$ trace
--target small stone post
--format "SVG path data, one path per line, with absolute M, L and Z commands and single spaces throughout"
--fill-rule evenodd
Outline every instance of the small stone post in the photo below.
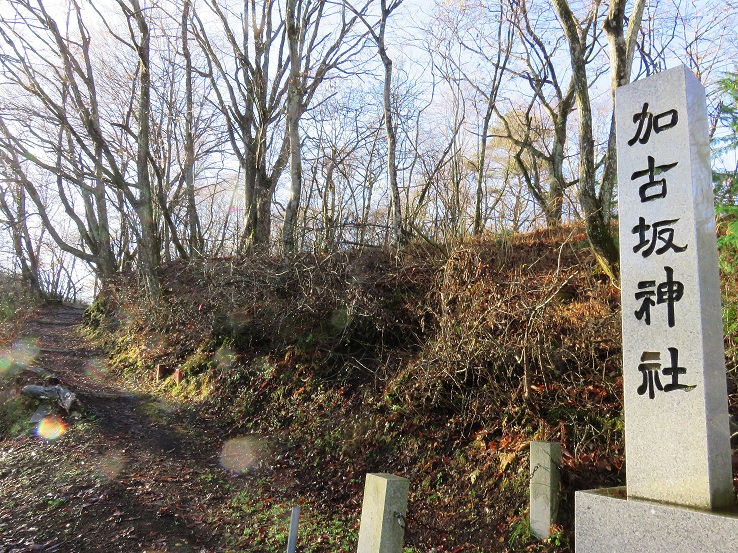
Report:
M 559 469 L 562 457 L 561 443 L 530 441 L 530 526 L 532 534 L 541 539 L 549 538 L 551 524 L 555 523 L 558 509 L 558 500 L 560 481 L 560 474 Z
M 404 529 L 409 489 L 409 483 L 407 479 L 390 474 L 381 473 L 371 474 L 366 477 L 357 553 L 402 553 L 404 538 Z

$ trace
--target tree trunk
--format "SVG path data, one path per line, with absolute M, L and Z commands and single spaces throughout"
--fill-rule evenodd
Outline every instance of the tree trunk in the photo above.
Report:
M 609 226 L 609 205 L 602 205 L 596 189 L 596 175 L 591 103 L 589 96 L 589 84 L 587 78 L 585 47 L 580 38 L 579 27 L 566 0 L 553 0 L 553 4 L 563 28 L 569 47 L 571 64 L 578 112 L 579 156 L 579 175 L 580 201 L 584 211 L 586 232 L 595 256 L 603 270 L 612 280 L 617 280 L 619 255 L 613 234 Z
M 200 226 L 199 218 L 196 207 L 195 188 L 195 155 L 194 132 L 193 72 L 192 61 L 189 46 L 189 21 L 191 6 L 191 0 L 185 0 L 183 9 L 181 26 L 182 30 L 182 43 L 185 62 L 185 145 L 184 176 L 186 193 L 187 209 L 188 243 L 189 255 L 193 257 L 202 256 L 204 251 L 203 239 Z
M 132 0 L 133 12 L 139 31 L 137 50 L 139 58 L 140 88 L 138 112 L 137 158 L 136 162 L 139 194 L 134 208 L 137 214 L 140 225 L 138 252 L 139 272 L 141 276 L 146 294 L 151 298 L 159 298 L 160 290 L 157 272 L 159 264 L 159 245 L 156 222 L 154 216 L 153 197 L 149 173 L 148 160 L 150 137 L 149 121 L 151 85 L 150 62 L 150 37 L 148 24 L 137 0 Z
M 392 69 L 393 63 L 386 50 L 385 41 L 385 35 L 386 27 L 390 13 L 401 3 L 397 1 L 388 7 L 386 0 L 381 0 L 381 16 L 379 33 L 375 36 L 379 53 L 384 69 L 383 100 L 383 111 L 387 144 L 387 164 L 388 180 L 391 197 L 391 224 L 394 247 L 401 247 L 405 242 L 405 235 L 402 223 L 401 197 L 397 177 L 397 166 L 396 159 L 397 139 L 392 108 L 391 92 L 392 88 Z
M 285 20 L 290 59 L 290 78 L 288 83 L 287 100 L 287 116 L 286 120 L 289 143 L 290 171 L 290 197 L 286 206 L 282 238 L 283 253 L 287 256 L 295 254 L 295 232 L 302 188 L 302 172 L 299 129 L 299 123 L 301 112 L 302 93 L 300 89 L 300 65 L 301 61 L 298 50 L 300 29 L 297 23 L 296 6 L 296 0 L 287 0 L 286 15 Z
M 324 192 L 322 196 L 322 216 L 324 229 L 321 241 L 321 249 L 326 252 L 332 251 L 335 244 L 336 229 L 335 228 L 335 184 L 333 180 L 335 166 L 336 152 L 332 147 L 331 156 L 327 163 Z
M 271 214 L 272 198 L 274 190 L 271 181 L 264 176 L 257 180 L 256 193 L 257 191 L 256 204 L 256 208 L 257 218 L 253 235 L 254 239 L 253 244 L 254 249 L 259 250 L 263 250 L 268 248 L 271 238 Z
M 14 249 L 21 268 L 21 275 L 23 280 L 34 295 L 39 298 L 43 296 L 39 276 L 39 268 L 37 256 L 32 244 L 27 224 L 27 219 L 25 191 L 22 185 L 17 183 L 13 195 L 16 205 L 16 217 L 13 219 L 11 208 L 5 202 L 4 198 L 0 197 L 11 227 L 11 231 Z
M 484 191 L 486 152 L 487 136 L 491 119 L 494 109 L 494 103 L 492 93 L 488 101 L 481 131 L 480 148 L 478 159 L 477 183 L 475 209 L 474 227 L 473 232 L 475 236 L 480 236 L 484 230 L 483 209 Z
M 615 106 L 615 92 L 617 88 L 629 84 L 638 31 L 641 27 L 642 17 L 645 6 L 645 0 L 636 0 L 629 22 L 628 31 L 626 36 L 624 25 L 626 17 L 625 12 L 626 0 L 616 0 L 611 3 L 608 16 L 603 25 L 608 41 L 610 54 L 612 102 Z M 610 125 L 610 130 L 599 197 L 600 203 L 606 207 L 606 221 L 609 227 L 612 200 L 617 180 L 617 160 L 614 110 Z
M 98 145 L 95 149 L 95 155 L 98 163 L 95 168 L 95 184 L 93 194 L 97 211 L 96 224 L 92 232 L 95 239 L 99 245 L 98 258 L 98 275 L 100 279 L 104 284 L 116 274 L 117 267 L 111 243 L 106 191 L 106 188 L 102 172 L 102 152 Z
M 397 139 L 392 110 L 391 97 L 392 63 L 382 44 L 380 51 L 385 73 L 383 95 L 385 130 L 387 138 L 387 161 L 388 179 L 391 196 L 391 219 L 393 240 L 396 247 L 402 246 L 405 240 L 402 223 L 401 197 L 397 177 L 397 166 L 396 159 Z

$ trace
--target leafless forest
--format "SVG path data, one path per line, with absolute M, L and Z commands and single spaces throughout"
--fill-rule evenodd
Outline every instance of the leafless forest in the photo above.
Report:
M 33 289 L 66 297 L 79 295 L 84 275 L 93 274 L 99 284 L 122 271 L 136 271 L 148 295 L 159 295 L 158 267 L 171 260 L 224 257 L 265 250 L 289 257 L 302 251 L 327 252 L 356 247 L 396 248 L 416 241 L 439 249 L 484 232 L 502 235 L 583 219 L 591 246 L 604 270 L 617 277 L 617 249 L 612 230 L 617 192 L 612 103 L 614 88 L 683 62 L 705 84 L 715 139 L 732 132 L 726 121 L 726 81 L 735 77 L 737 7 L 734 1 L 709 0 L 570 0 L 280 0 L 106 0 L 1 0 L 0 7 L 0 252 L 4 270 L 20 273 Z M 717 174 L 731 174 L 729 153 L 723 151 L 715 160 Z M 731 187 L 718 188 L 721 201 L 732 201 Z

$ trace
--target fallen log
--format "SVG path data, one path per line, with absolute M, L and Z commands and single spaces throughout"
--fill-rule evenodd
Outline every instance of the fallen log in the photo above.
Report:
M 82 404 L 74 393 L 60 385 L 50 386 L 28 385 L 21 389 L 21 394 L 43 401 L 54 401 L 60 406 L 69 414 L 73 411 L 82 412 Z

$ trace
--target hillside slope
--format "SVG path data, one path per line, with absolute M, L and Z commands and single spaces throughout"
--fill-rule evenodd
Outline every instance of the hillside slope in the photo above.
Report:
M 566 551 L 572 547 L 573 490 L 623 484 L 624 472 L 621 394 L 619 291 L 600 274 L 578 228 L 571 228 L 461 245 L 446 256 L 415 246 L 395 256 L 377 251 L 300 257 L 289 263 L 268 257 L 229 258 L 166 266 L 163 273 L 165 301 L 153 306 L 141 300 L 135 280 L 116 282 L 87 313 L 87 324 L 107 346 L 114 369 L 141 390 L 192 406 L 226 428 L 226 443 L 238 444 L 249 463 L 232 465 L 221 459 L 221 467 L 250 480 L 249 494 L 228 499 L 234 518 L 219 525 L 222 542 L 237 551 L 279 551 L 284 548 L 287 511 L 293 503 L 301 503 L 309 526 L 301 534 L 306 551 L 350 551 L 355 547 L 364 475 L 368 472 L 391 472 L 411 479 L 411 491 L 407 525 L 407 551 Z M 528 442 L 534 440 L 560 440 L 564 452 L 560 531 L 546 544 L 531 539 L 527 530 Z M 731 361 L 731 412 L 738 411 L 734 371 Z

